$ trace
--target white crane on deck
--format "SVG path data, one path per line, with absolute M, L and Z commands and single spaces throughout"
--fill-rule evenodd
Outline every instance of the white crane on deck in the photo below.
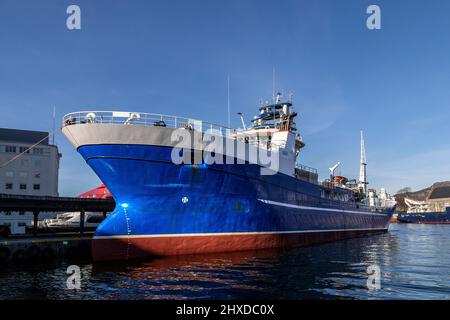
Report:
M 332 180 L 335 175 L 335 173 L 334 175 L 336 169 L 340 166 L 340 162 L 337 162 L 335 165 L 329 168 L 331 176 L 331 178 Z

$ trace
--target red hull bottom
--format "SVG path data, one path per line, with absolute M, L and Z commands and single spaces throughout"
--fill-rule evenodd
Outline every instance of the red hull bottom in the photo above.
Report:
M 147 257 L 169 256 L 180 255 L 243 251 L 259 249 L 288 248 L 286 247 L 302 246 L 345 239 L 370 235 L 388 231 L 383 229 L 376 230 L 339 231 L 323 232 L 300 233 L 278 234 L 231 234 L 183 236 L 149 236 L 110 238 L 94 238 L 92 242 L 93 261 L 124 260 Z

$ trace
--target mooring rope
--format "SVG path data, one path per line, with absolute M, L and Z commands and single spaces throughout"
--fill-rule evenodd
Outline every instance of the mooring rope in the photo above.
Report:
M 28 152 L 32 149 L 38 145 L 46 139 L 49 138 L 51 133 L 45 136 L 45 137 L 34 144 L 22 152 L 18 154 L 6 162 L 0 165 L 0 168 L 2 168 L 6 166 L 12 162 L 16 160 L 23 155 Z

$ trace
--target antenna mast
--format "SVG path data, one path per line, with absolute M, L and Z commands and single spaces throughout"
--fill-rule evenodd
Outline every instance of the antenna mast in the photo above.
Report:
M 367 166 L 366 159 L 365 146 L 363 132 L 361 129 L 361 143 L 360 166 L 360 170 L 359 185 L 365 195 L 367 193 L 366 166 Z
M 56 112 L 56 108 L 54 105 L 53 110 L 53 126 L 52 139 L 52 143 L 54 146 L 55 142 L 55 120 Z
M 230 77 L 228 74 L 227 79 L 227 102 L 228 120 L 228 128 L 231 128 L 230 110 Z
M 273 67 L 273 80 L 272 78 L 273 82 L 272 84 L 273 86 L 273 101 L 275 101 L 275 67 Z

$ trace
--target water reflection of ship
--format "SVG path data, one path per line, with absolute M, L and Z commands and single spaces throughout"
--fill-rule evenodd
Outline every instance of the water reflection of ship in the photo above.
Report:
M 218 291 L 222 290 L 227 291 L 248 292 L 264 294 L 264 283 L 270 281 L 270 271 L 282 251 L 278 249 L 270 249 L 266 250 L 258 250 L 211 254 L 187 255 L 160 257 L 149 260 L 138 260 L 119 263 L 113 263 L 102 262 L 94 264 L 92 272 L 94 276 L 107 276 L 111 274 L 122 274 L 133 281 L 126 281 L 120 285 L 121 289 L 113 293 L 110 298 L 120 299 L 125 298 L 129 299 L 131 294 L 132 298 L 170 299 L 179 298 L 184 295 L 188 297 L 210 290 Z M 135 289 L 138 282 L 139 289 Z
M 297 248 L 286 250 L 262 250 L 216 254 L 193 255 L 166 257 L 142 261 L 132 261 L 120 263 L 94 263 L 92 276 L 107 281 L 112 278 L 117 279 L 116 275 L 123 276 L 123 281 L 113 281 L 114 290 L 108 289 L 110 296 L 104 298 L 131 299 L 166 299 L 203 298 L 226 299 L 290 299 L 345 298 L 345 293 L 340 298 L 339 291 L 346 290 L 360 290 L 366 283 L 366 267 L 371 264 L 390 265 L 390 261 L 380 261 L 381 257 L 391 256 L 384 251 L 398 250 L 397 238 L 389 233 L 373 237 L 353 239 L 310 247 Z

